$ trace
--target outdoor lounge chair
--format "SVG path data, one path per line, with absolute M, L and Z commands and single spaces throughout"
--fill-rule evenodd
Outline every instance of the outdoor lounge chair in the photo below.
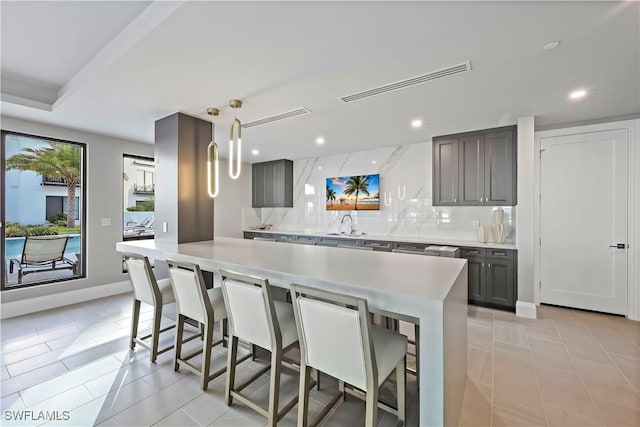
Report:
M 20 261 L 19 259 L 10 259 L 9 273 L 13 273 L 15 264 L 18 268 L 18 284 L 22 283 L 23 276 L 30 273 L 48 271 L 67 269 L 71 269 L 76 275 L 78 264 L 74 262 L 64 256 L 68 238 L 66 235 L 62 236 L 55 235 L 53 236 L 26 236 L 24 245 Z

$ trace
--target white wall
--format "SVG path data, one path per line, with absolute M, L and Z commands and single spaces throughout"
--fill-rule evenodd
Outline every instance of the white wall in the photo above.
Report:
M 85 183 L 87 187 L 87 220 L 85 229 L 87 240 L 86 278 L 21 289 L 2 291 L 2 303 L 55 294 L 62 292 L 96 287 L 126 280 L 126 276 L 122 272 L 121 257 L 115 250 L 115 244 L 122 239 L 122 191 L 123 153 L 153 157 L 153 145 L 130 141 L 28 121 L 2 116 L 2 129 L 39 136 L 43 136 L 85 143 L 87 152 L 87 174 Z M 101 227 L 101 218 L 111 218 L 111 226 Z
M 518 308 L 522 307 L 522 303 L 529 303 L 529 308 L 535 310 L 532 306 L 534 299 L 534 256 L 535 194 L 535 184 L 534 163 L 535 159 L 534 134 L 534 116 L 518 118 L 518 161 L 517 175 L 518 209 L 519 215 L 517 229 L 518 263 L 517 271 L 518 289 L 517 299 L 520 304 Z
M 243 163 L 240 177 L 235 180 L 231 179 L 228 172 L 228 159 L 220 159 L 219 185 L 219 193 L 214 202 L 214 232 L 215 236 L 242 238 L 242 216 L 243 208 L 250 209 L 252 201 L 252 169 L 251 164 Z
M 274 229 L 286 231 L 310 231 L 337 232 L 340 228 L 340 218 L 350 212 L 359 231 L 372 235 L 421 237 L 477 241 L 478 231 L 473 221 L 489 226 L 494 223 L 493 213 L 496 207 L 432 207 L 432 142 L 396 146 L 366 151 L 299 160 L 294 160 L 294 208 L 273 208 L 257 210 L 262 222 L 274 224 Z M 379 211 L 329 211 L 325 209 L 326 178 L 364 174 L 380 174 L 380 190 L 381 198 Z M 515 240 L 516 207 L 504 207 L 504 223 L 509 234 L 508 243 Z

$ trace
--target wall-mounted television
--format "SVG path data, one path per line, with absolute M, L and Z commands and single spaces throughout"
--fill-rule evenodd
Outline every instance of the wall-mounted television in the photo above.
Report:
M 360 175 L 340 177 L 326 178 L 326 210 L 380 210 L 380 204 L 379 179 L 379 174 L 373 174 L 369 175 Z

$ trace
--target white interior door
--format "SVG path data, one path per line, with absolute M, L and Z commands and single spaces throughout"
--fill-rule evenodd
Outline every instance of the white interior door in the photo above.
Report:
M 546 138 L 541 139 L 541 158 L 540 241 L 541 302 L 564 306 L 627 315 L 627 184 L 628 138 L 626 130 L 612 130 Z M 617 248 L 617 244 L 624 244 L 624 248 Z

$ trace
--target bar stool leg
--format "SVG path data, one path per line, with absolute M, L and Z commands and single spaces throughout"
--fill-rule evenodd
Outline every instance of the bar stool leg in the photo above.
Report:
M 213 341 L 213 330 L 214 326 L 212 322 L 208 322 L 204 325 L 205 333 L 205 338 L 203 344 L 203 355 L 201 377 L 201 385 L 202 389 L 206 391 L 208 387 L 211 358 L 212 347 Z
M 278 415 L 279 392 L 280 386 L 281 360 L 281 353 L 276 349 L 272 350 L 271 365 L 270 390 L 269 408 L 268 409 L 269 414 L 267 426 L 272 427 L 277 427 Z
M 308 406 L 309 392 L 310 372 L 308 367 L 301 361 L 300 368 L 299 398 L 298 405 L 298 420 L 297 427 L 308 427 Z M 314 371 L 318 372 L 317 370 Z
M 139 319 L 141 303 L 138 299 L 134 299 L 133 305 L 132 322 L 131 330 L 130 349 L 134 349 L 136 342 L 135 340 L 137 336 Z
M 227 406 L 231 406 L 233 399 L 231 392 L 235 386 L 235 375 L 236 367 L 237 359 L 236 361 L 238 342 L 238 338 L 234 336 L 230 336 L 229 339 L 228 360 L 227 365 L 227 379 L 225 391 L 225 399 Z
M 174 356 L 174 371 L 178 371 L 179 367 L 179 363 L 178 359 L 182 357 L 181 349 L 182 349 L 183 334 L 184 328 L 185 317 L 179 313 L 176 320 L 175 346 L 174 344 L 175 351 Z
M 365 427 L 372 427 L 376 426 L 377 422 L 377 412 L 378 396 L 377 383 L 371 390 L 367 390 L 366 395 L 366 408 Z
M 151 362 L 155 364 L 158 353 L 159 338 L 162 314 L 162 304 L 156 304 L 154 308 L 153 326 L 152 333 L 151 358 Z
M 397 399 L 398 417 L 402 424 L 402 425 L 406 425 L 406 356 L 397 364 L 396 369 L 397 395 Z

